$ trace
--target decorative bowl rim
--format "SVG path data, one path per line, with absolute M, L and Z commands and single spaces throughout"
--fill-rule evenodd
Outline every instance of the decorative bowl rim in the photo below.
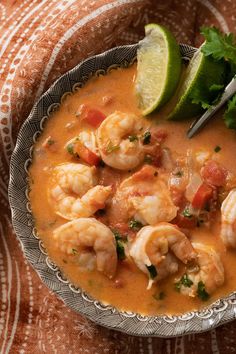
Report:
M 50 260 L 35 227 L 28 196 L 28 169 L 32 161 L 34 144 L 43 129 L 46 120 L 50 118 L 50 114 L 59 107 L 62 97 L 81 88 L 92 75 L 103 75 L 117 67 L 127 67 L 135 60 L 138 44 L 132 44 L 113 48 L 101 54 L 86 59 L 60 77 L 41 97 L 36 103 L 20 129 L 15 148 L 12 155 L 10 165 L 9 199 L 12 215 L 13 227 L 22 247 L 24 254 L 43 282 L 72 309 L 98 324 L 111 329 L 120 331 L 130 335 L 143 336 L 163 337 L 167 338 L 182 335 L 207 331 L 232 320 L 236 317 L 236 291 L 226 297 L 218 300 L 201 310 L 188 312 L 181 315 L 168 315 L 148 316 L 130 312 L 121 311 L 110 305 L 105 305 L 92 298 L 81 289 L 76 287 L 65 278 L 58 267 Z M 197 49 L 180 43 L 182 58 L 190 59 Z

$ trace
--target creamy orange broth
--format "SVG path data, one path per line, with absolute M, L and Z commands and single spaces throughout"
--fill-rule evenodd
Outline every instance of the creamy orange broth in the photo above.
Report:
M 66 142 L 77 135 L 83 126 L 75 114 L 81 104 L 87 104 L 93 108 L 99 109 L 107 115 L 117 110 L 140 114 L 133 88 L 136 69 L 136 64 L 127 69 L 120 69 L 114 70 L 107 75 L 92 79 L 78 92 L 66 98 L 60 108 L 47 123 L 43 132 L 35 146 L 33 163 L 30 169 L 31 183 L 30 199 L 37 229 L 41 239 L 42 239 L 51 258 L 62 270 L 65 275 L 75 284 L 80 286 L 93 297 L 105 303 L 111 304 L 120 309 L 152 315 L 162 313 L 182 313 L 189 310 L 198 309 L 231 292 L 236 289 L 236 251 L 226 250 L 219 236 L 220 219 L 218 215 L 213 226 L 209 229 L 203 226 L 189 232 L 191 241 L 206 243 L 213 246 L 220 255 L 225 269 L 225 284 L 210 297 L 209 302 L 203 302 L 197 298 L 190 298 L 182 295 L 175 290 L 173 284 L 178 275 L 178 273 L 154 285 L 151 289 L 147 290 L 147 276 L 140 271 L 134 264 L 126 260 L 119 262 L 116 276 L 114 280 L 109 279 L 97 271 L 87 272 L 79 272 L 75 255 L 67 256 L 55 247 L 52 235 L 53 230 L 67 221 L 57 215 L 48 201 L 47 196 L 50 174 L 53 167 L 60 163 L 74 161 L 64 147 Z M 232 172 L 236 174 L 236 164 L 234 158 L 234 153 L 236 145 L 236 134 L 225 127 L 221 117 L 215 119 L 197 136 L 189 141 L 186 137 L 186 132 L 190 122 L 168 122 L 162 119 L 163 113 L 150 116 L 158 126 L 167 130 L 168 136 L 164 145 L 180 154 L 185 154 L 190 147 L 194 151 L 201 149 L 213 152 L 216 145 L 220 145 L 221 151 L 215 154 L 214 158 Z M 42 149 L 42 143 L 49 135 L 56 143 L 49 149 Z M 123 180 L 129 173 L 115 171 L 113 179 Z M 152 296 L 162 291 L 166 294 L 163 300 L 157 300 Z M 103 100 L 103 96 L 112 96 L 112 100 L 106 105 Z M 123 286 L 119 286 L 115 280 L 119 281 Z M 106 222 L 106 216 L 101 220 Z M 182 268 L 179 274 L 183 274 Z

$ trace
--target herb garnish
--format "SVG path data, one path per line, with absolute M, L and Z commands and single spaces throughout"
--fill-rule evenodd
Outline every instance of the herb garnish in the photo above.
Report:
M 221 147 L 217 145 L 214 149 L 214 150 L 217 154 L 221 149 Z
M 187 207 L 183 210 L 182 214 L 184 217 L 191 218 L 193 217 L 193 214 L 191 214 L 188 207 Z
M 139 138 L 135 135 L 132 135 L 128 136 L 129 141 L 132 142 L 139 140 L 137 139 Z
M 66 147 L 68 153 L 72 155 L 74 155 L 74 144 L 73 143 L 69 143 Z
M 151 156 L 149 155 L 145 155 L 144 160 L 145 163 L 150 164 L 154 161 L 153 160 Z
M 175 286 L 176 291 L 180 292 L 181 286 L 188 287 L 190 288 L 193 284 L 193 281 L 189 278 L 187 274 L 185 273 L 181 278 L 179 281 L 174 284 Z
M 138 230 L 142 228 L 143 226 L 143 225 L 140 221 L 133 219 L 131 221 L 130 219 L 129 226 L 130 228 L 136 230 Z
M 181 177 L 183 176 L 183 171 L 180 170 L 178 171 L 172 174 L 174 174 L 174 176 Z
M 125 253 L 125 249 L 123 243 L 126 241 L 117 230 L 113 230 L 113 233 L 115 237 L 116 242 L 116 246 L 117 256 L 119 260 L 124 260 L 126 257 Z
M 146 268 L 148 269 L 149 273 L 151 279 L 154 279 L 158 274 L 156 269 L 154 265 L 147 266 L 146 264 Z
M 165 291 L 160 291 L 160 292 L 153 295 L 153 298 L 156 300 L 163 300 L 166 296 L 167 295 L 163 292 Z
M 54 144 L 56 142 L 51 138 L 50 137 L 47 141 L 47 145 L 49 145 L 49 146 Z
M 151 135 L 150 131 L 146 131 L 143 135 L 143 144 L 146 145 L 150 143 L 151 139 Z
M 113 145 L 111 141 L 110 141 L 106 149 L 106 152 L 109 154 L 115 151 L 120 149 L 120 146 L 118 145 Z
M 199 282 L 198 283 L 197 294 L 199 298 L 203 301 L 207 301 L 208 300 L 210 296 L 205 289 L 205 284 L 201 281 Z

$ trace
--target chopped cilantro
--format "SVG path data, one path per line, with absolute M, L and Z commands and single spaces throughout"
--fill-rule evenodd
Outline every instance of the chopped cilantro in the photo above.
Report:
M 99 167 L 104 168 L 105 166 L 105 164 L 103 160 L 100 160 L 99 163 Z
M 154 161 L 153 160 L 151 156 L 149 155 L 145 155 L 144 160 L 145 163 L 150 164 Z
M 187 207 L 183 210 L 182 214 L 183 216 L 188 218 L 192 218 L 193 214 L 191 214 L 188 207 Z
M 221 149 L 221 147 L 217 145 L 214 149 L 214 150 L 217 154 Z
M 135 135 L 132 135 L 128 137 L 129 141 L 132 142 L 139 140 L 137 139 L 139 138 Z
M 190 288 L 193 284 L 192 280 L 189 278 L 187 274 L 184 274 L 179 281 L 175 283 L 175 287 L 176 291 L 180 292 L 181 286 L 188 287 Z
M 183 176 L 183 171 L 180 170 L 176 172 L 175 171 L 174 176 L 181 177 Z
M 215 60 L 219 60 L 224 59 L 228 61 L 236 62 L 236 42 L 235 37 L 232 33 L 226 34 L 221 33 L 220 30 L 215 27 L 202 27 L 201 30 L 201 34 L 203 34 L 205 38 L 205 42 L 201 48 L 201 50 L 205 56 L 212 56 Z
M 74 144 L 73 143 L 69 143 L 66 147 L 68 153 L 72 155 L 74 155 Z
M 205 289 L 205 284 L 201 281 L 199 282 L 198 283 L 197 294 L 199 298 L 203 301 L 207 301 L 208 300 L 210 296 Z
M 150 143 L 151 139 L 151 135 L 150 131 L 146 131 L 143 135 L 143 144 L 146 145 Z
M 133 219 L 131 221 L 130 219 L 129 226 L 130 228 L 136 230 L 138 230 L 142 228 L 143 226 L 143 224 L 137 220 Z
M 224 115 L 224 119 L 226 126 L 230 129 L 235 129 L 236 131 L 236 93 L 231 100 L 229 100 L 227 109 Z
M 119 260 L 124 260 L 126 257 L 125 253 L 125 249 L 123 243 L 126 242 L 126 241 L 117 230 L 113 230 L 113 233 L 115 237 L 116 242 L 116 246 L 117 256 Z
M 153 279 L 158 275 L 157 271 L 154 265 L 147 266 L 146 264 L 146 266 L 149 272 L 150 278 Z
M 110 141 L 106 149 L 106 152 L 109 154 L 120 149 L 120 146 L 116 145 L 113 145 L 111 141 Z
M 166 294 L 162 291 L 160 291 L 160 292 L 153 295 L 153 298 L 156 300 L 163 300 L 166 296 Z
M 56 142 L 52 139 L 50 137 L 47 141 L 47 145 L 49 145 L 49 146 L 54 144 Z

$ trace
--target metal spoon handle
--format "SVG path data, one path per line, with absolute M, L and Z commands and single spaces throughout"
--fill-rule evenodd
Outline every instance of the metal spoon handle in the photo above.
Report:
M 191 138 L 204 127 L 211 118 L 225 103 L 227 101 L 236 93 L 236 74 L 234 77 L 226 87 L 224 92 L 219 102 L 215 105 L 211 107 L 196 121 L 190 126 L 190 128 L 187 133 L 187 138 Z

